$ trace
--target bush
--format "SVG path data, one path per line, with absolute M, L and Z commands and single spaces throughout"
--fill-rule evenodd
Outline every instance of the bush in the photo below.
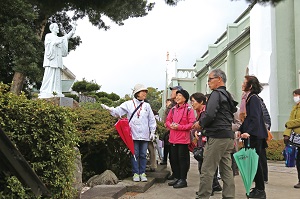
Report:
M 76 94 L 72 94 L 69 93 L 65 94 L 65 98 L 66 97 L 72 98 L 78 102 L 79 102 L 79 98 Z
M 163 140 L 164 135 L 168 130 L 165 126 L 163 122 L 159 121 L 157 121 L 157 125 L 156 132 L 160 140 Z
M 272 140 L 268 142 L 268 147 L 266 151 L 267 155 L 267 159 L 269 160 L 273 160 L 280 161 L 284 160 L 284 158 L 282 154 L 283 149 L 285 148 L 285 143 L 284 145 L 283 139 L 279 140 Z
M 77 191 L 73 188 L 76 153 L 74 149 L 78 144 L 78 133 L 73 123 L 77 118 L 75 114 L 67 108 L 58 106 L 43 100 L 28 100 L 24 95 L 18 96 L 8 92 L 8 87 L 0 82 L 0 124 L 3 130 L 20 151 L 24 157 L 52 194 L 52 198 L 66 199 L 73 198 Z M 23 187 L 15 177 L 9 176 L 0 179 L 0 194 L 1 198 L 36 198 L 29 189 Z
M 131 168 L 130 159 L 131 156 L 128 148 L 121 139 L 119 135 L 115 129 L 114 125 L 117 121 L 117 119 L 111 116 L 108 111 L 101 108 L 99 103 L 88 103 L 81 107 L 74 109 L 79 118 L 75 124 L 77 128 L 80 133 L 80 151 L 82 155 L 82 162 L 84 171 L 83 176 L 83 180 L 86 181 L 91 177 L 96 174 L 100 174 L 108 169 L 112 170 L 119 178 L 124 178 L 129 176 Z

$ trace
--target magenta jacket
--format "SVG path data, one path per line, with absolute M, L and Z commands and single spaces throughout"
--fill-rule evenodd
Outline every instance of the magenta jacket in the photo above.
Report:
M 190 133 L 191 128 L 196 119 L 195 120 L 194 110 L 185 103 L 181 106 L 176 105 L 170 110 L 166 120 L 165 126 L 169 129 L 170 129 L 170 133 L 169 142 L 172 144 L 188 144 L 191 142 Z M 177 129 L 175 130 L 170 128 L 170 126 L 173 122 L 179 124 Z

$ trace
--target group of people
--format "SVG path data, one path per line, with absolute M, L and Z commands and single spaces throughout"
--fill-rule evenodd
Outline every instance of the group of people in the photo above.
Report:
M 209 72 L 208 81 L 208 86 L 212 91 L 210 95 L 206 96 L 201 93 L 195 93 L 189 96 L 189 93 L 180 86 L 172 87 L 171 99 L 167 99 L 166 103 L 167 107 L 163 120 L 168 131 L 164 136 L 164 155 L 161 164 L 166 165 L 169 157 L 172 174 L 168 179 L 171 180 L 168 185 L 174 188 L 182 188 L 187 187 L 187 176 L 190 166 L 190 156 L 189 145 L 191 142 L 191 130 L 204 148 L 203 160 L 199 162 L 200 182 L 196 197 L 203 199 L 208 199 L 213 193 L 213 191 L 222 191 L 222 198 L 235 198 L 235 188 L 234 175 L 238 172 L 233 170 L 233 162 L 232 155 L 237 147 L 235 140 L 242 138 L 245 148 L 254 148 L 259 157 L 257 171 L 254 180 L 255 186 L 247 196 L 249 198 L 266 198 L 265 185 L 268 181 L 268 176 L 266 152 L 267 145 L 268 131 L 271 126 L 271 121 L 270 116 L 263 101 L 258 95 L 263 89 L 258 79 L 254 76 L 246 75 L 242 87 L 243 94 L 240 105 L 238 107 L 231 94 L 226 90 L 226 74 L 220 69 L 215 69 Z M 156 122 L 153 113 L 149 104 L 145 102 L 148 89 L 142 85 L 139 84 L 135 86 L 133 94 L 134 98 L 126 102 L 115 108 L 102 105 L 103 108 L 109 110 L 111 114 L 116 117 L 120 117 L 126 114 L 128 118 L 132 118 L 129 124 L 131 128 L 132 136 L 134 143 L 136 161 L 133 157 L 132 162 L 133 181 L 147 181 L 145 172 L 146 166 L 146 154 L 149 142 L 155 139 Z M 300 116 L 300 88 L 293 92 L 294 96 L 294 100 L 297 104 L 294 108 L 291 114 L 290 119 L 286 124 L 286 130 L 284 133 L 284 139 L 288 140 L 292 129 L 295 133 L 300 133 L 300 124 L 299 120 Z M 300 164 L 300 153 L 298 153 L 297 162 L 297 167 L 299 182 L 294 188 L 300 188 L 300 178 L 299 174 Z M 223 188 L 219 185 L 217 175 L 219 173 L 223 182 Z M 192 107 L 188 104 L 190 99 Z

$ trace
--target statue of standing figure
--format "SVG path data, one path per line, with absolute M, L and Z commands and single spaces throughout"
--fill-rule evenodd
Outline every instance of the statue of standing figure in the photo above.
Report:
M 46 34 L 44 43 L 45 47 L 43 66 L 45 70 L 42 83 L 40 90 L 39 98 L 50 98 L 55 96 L 58 97 L 65 97 L 62 93 L 61 77 L 62 73 L 63 65 L 62 57 L 66 57 L 68 53 L 68 41 L 74 34 L 77 26 L 73 23 L 73 29 L 67 34 L 62 37 L 56 36 L 59 32 L 59 27 L 57 23 L 52 23 L 49 27 L 51 33 Z

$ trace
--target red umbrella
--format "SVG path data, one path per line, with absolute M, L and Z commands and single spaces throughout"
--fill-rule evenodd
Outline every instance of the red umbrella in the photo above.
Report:
M 135 161 L 136 159 L 134 151 L 134 145 L 130 128 L 129 123 L 127 118 L 122 118 L 118 120 L 118 121 L 115 125 L 115 127 L 119 134 L 122 139 L 131 152 L 134 157 Z

